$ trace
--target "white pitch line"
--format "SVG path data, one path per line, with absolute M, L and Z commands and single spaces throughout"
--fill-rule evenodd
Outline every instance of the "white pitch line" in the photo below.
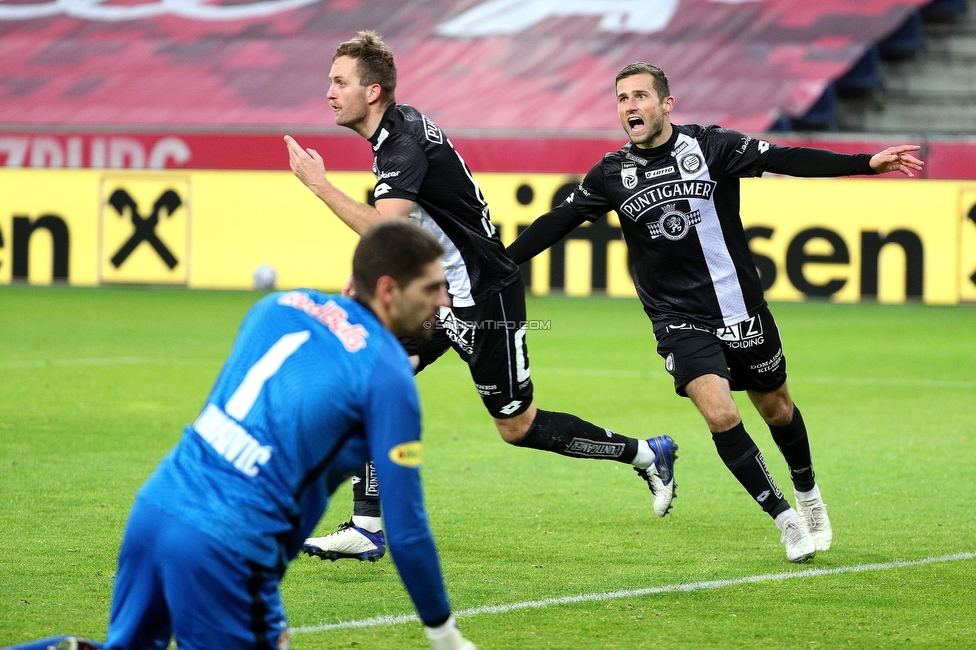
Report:
M 765 582 L 780 582 L 793 579 L 887 570 L 924 565 L 976 559 L 976 552 L 966 552 L 916 560 L 866 564 L 828 569 L 810 569 L 777 574 L 768 574 L 721 580 L 714 580 L 617 591 L 586 594 L 464 609 L 454 612 L 457 619 L 485 614 L 502 614 L 514 611 L 562 605 L 681 592 L 691 592 Z M 398 615 L 382 616 L 359 620 L 291 628 L 291 633 L 304 633 L 319 632 L 337 629 L 363 628 L 393 625 L 408 622 L 420 622 L 416 615 Z

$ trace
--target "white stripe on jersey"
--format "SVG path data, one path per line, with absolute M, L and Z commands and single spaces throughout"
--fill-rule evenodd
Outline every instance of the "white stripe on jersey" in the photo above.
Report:
M 696 227 L 704 258 L 711 277 L 716 295 L 726 326 L 740 322 L 749 316 L 733 261 L 724 236 L 714 203 L 714 198 L 706 200 L 691 199 L 692 210 L 699 209 L 702 219 Z M 680 148 L 681 142 L 688 145 L 677 158 L 682 159 L 691 154 L 696 154 L 702 162 L 694 173 L 686 172 L 681 163 L 677 165 L 683 180 L 711 180 L 705 157 L 697 140 L 683 134 L 679 134 L 675 149 Z
M 461 253 L 454 243 L 427 212 L 415 202 L 409 218 L 426 230 L 434 234 L 444 249 L 443 264 L 448 283 L 448 291 L 452 299 L 452 307 L 466 307 L 475 305 L 471 291 L 471 280 Z

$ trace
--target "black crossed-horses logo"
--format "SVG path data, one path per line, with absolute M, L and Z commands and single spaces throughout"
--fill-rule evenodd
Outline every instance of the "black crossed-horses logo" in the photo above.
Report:
M 178 194 L 172 190 L 167 190 L 157 199 L 149 216 L 144 219 L 140 214 L 138 206 L 131 196 L 123 189 L 117 189 L 111 195 L 108 201 L 122 219 L 125 215 L 125 208 L 129 209 L 130 217 L 135 229 L 132 235 L 115 254 L 110 261 L 116 269 L 125 261 L 142 242 L 147 241 L 171 270 L 177 266 L 178 260 L 157 235 L 155 229 L 159 223 L 161 210 L 166 210 L 166 216 L 170 217 L 183 203 Z

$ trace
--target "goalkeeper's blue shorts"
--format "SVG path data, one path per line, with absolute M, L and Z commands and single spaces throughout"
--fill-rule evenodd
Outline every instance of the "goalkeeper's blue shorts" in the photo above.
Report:
M 289 647 L 286 619 L 279 589 L 282 572 L 269 570 L 245 559 L 227 546 L 143 500 L 137 499 L 130 516 L 121 546 L 105 650 L 136 648 L 168 648 L 171 637 L 175 637 L 180 650 L 247 649 L 285 649 Z

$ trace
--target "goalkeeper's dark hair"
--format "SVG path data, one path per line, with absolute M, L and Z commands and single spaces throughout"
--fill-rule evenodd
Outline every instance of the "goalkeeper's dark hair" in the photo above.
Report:
M 376 32 L 369 30 L 358 32 L 356 37 L 340 44 L 333 55 L 333 61 L 342 56 L 348 56 L 357 60 L 357 71 L 362 85 L 367 86 L 377 84 L 382 88 L 381 100 L 384 107 L 395 102 L 395 92 L 397 81 L 397 70 L 393 53 L 389 46 L 385 44 Z
M 443 256 L 444 249 L 435 236 L 406 219 L 394 218 L 381 221 L 368 228 L 362 235 L 353 255 L 353 280 L 356 297 L 366 303 L 374 297 L 377 281 L 384 276 L 390 276 L 402 288 L 422 275 L 427 265 Z
M 634 62 L 626 66 L 619 71 L 615 80 L 615 86 L 621 79 L 640 74 L 647 74 L 651 76 L 654 90 L 656 91 L 660 100 L 663 100 L 671 95 L 668 77 L 662 69 L 657 66 L 643 62 Z

